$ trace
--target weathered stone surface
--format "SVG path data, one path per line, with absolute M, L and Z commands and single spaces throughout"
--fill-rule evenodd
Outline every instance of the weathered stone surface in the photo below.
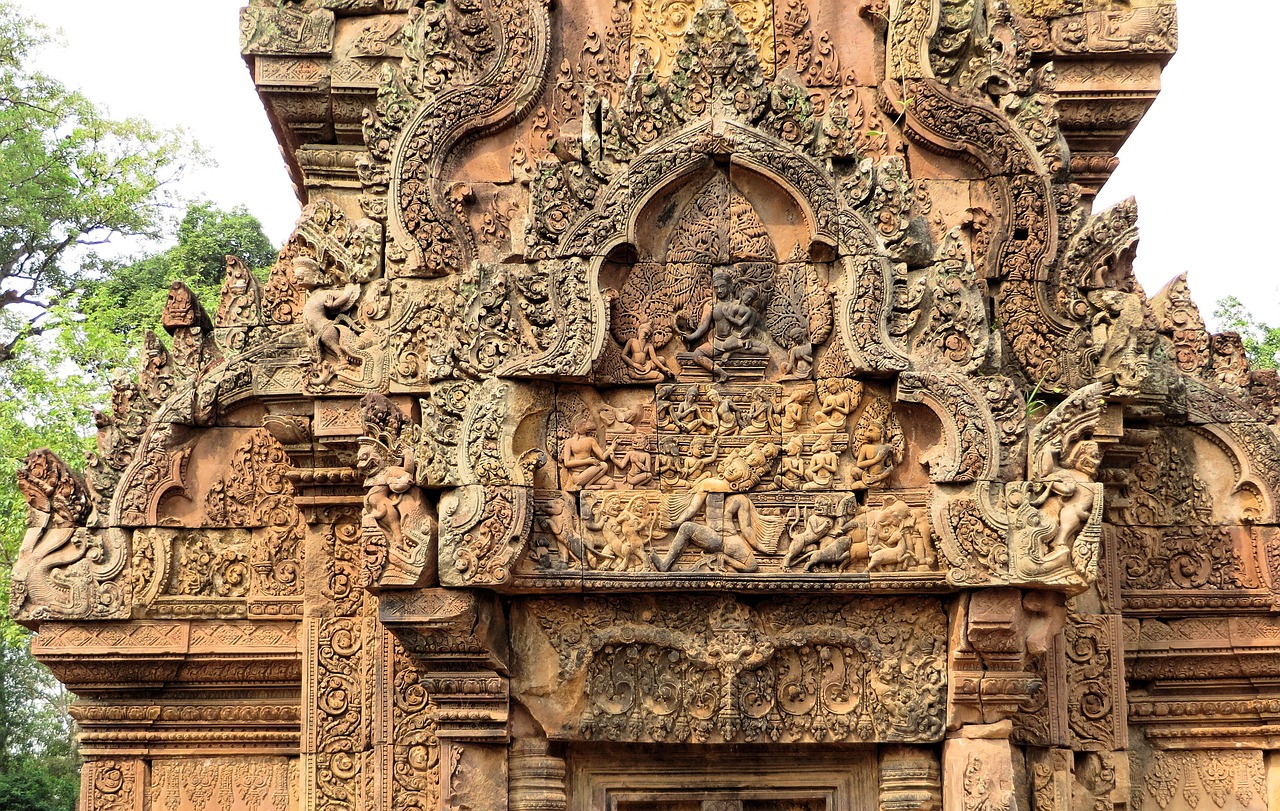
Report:
M 1062 0 L 602 0 L 255 0 L 241 13 L 242 46 L 306 207 L 264 285 L 234 256 L 212 317 L 181 283 L 169 288 L 160 335 L 146 337 L 136 378 L 118 375 L 84 479 L 47 451 L 33 451 L 19 476 L 29 520 L 13 579 L 12 615 L 40 631 L 33 649 L 75 693 L 84 750 L 84 809 L 513 809 L 715 810 L 1252 809 L 1275 806 L 1280 690 L 1276 686 L 1280 384 L 1249 366 L 1238 334 L 1210 335 L 1182 277 L 1149 300 L 1132 275 L 1137 204 L 1093 212 L 1089 202 L 1154 93 L 1178 33 L 1171 3 Z

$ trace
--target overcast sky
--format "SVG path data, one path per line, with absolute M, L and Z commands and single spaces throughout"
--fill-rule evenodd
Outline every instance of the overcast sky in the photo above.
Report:
M 1266 320 L 1280 324 L 1280 277 L 1276 249 L 1265 238 L 1280 231 L 1274 199 L 1280 187 L 1280 161 L 1270 152 L 1274 142 L 1262 125 L 1273 92 L 1268 85 L 1280 24 L 1280 3 L 1273 0 L 1180 0 L 1180 51 L 1164 73 L 1162 94 L 1121 153 L 1122 163 L 1098 199 L 1105 206 L 1132 195 L 1138 198 L 1142 239 L 1137 261 L 1138 276 L 1150 295 L 1179 272 L 1188 271 L 1194 295 L 1208 317 L 1218 299 L 1234 294 Z M 49 51 L 42 67 L 110 108 L 115 117 L 142 115 L 158 125 L 183 127 L 195 135 L 219 165 L 199 171 L 187 178 L 183 191 L 228 207 L 242 203 L 261 219 L 270 237 L 278 243 L 288 236 L 298 209 L 279 151 L 238 50 L 237 10 L 244 0 L 19 0 L 27 13 L 63 31 L 68 48 Z

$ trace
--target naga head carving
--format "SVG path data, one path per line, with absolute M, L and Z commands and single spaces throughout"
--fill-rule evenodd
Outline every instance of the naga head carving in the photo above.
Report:
M 53 526 L 62 527 L 83 525 L 88 518 L 91 508 L 87 489 L 79 475 L 51 450 L 46 447 L 29 452 L 17 474 L 17 484 L 27 503 L 29 513 L 42 513 L 49 516 Z

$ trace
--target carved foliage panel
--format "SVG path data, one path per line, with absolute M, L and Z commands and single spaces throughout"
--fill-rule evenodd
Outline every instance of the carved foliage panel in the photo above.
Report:
M 372 619 L 339 617 L 330 619 L 310 619 L 306 621 L 305 666 L 303 682 L 302 779 L 305 807 L 335 811 L 357 811 L 367 808 L 366 796 L 373 779 L 373 697 L 376 685 L 377 634 Z
M 140 759 L 128 758 L 111 758 L 107 759 L 87 759 L 81 770 L 81 790 L 79 807 L 85 811 L 143 811 L 147 773 L 146 763 Z
M 150 763 L 150 786 L 151 808 L 161 811 L 200 811 L 211 806 L 230 811 L 295 811 L 299 806 L 297 763 L 296 759 L 251 757 L 220 758 L 157 758 Z
M 1248 459 L 1230 433 L 1215 427 L 1165 430 L 1145 437 L 1132 462 L 1107 473 L 1117 495 L 1116 505 L 1108 510 L 1109 542 L 1114 543 L 1119 563 L 1120 585 L 1127 611 L 1152 611 L 1164 606 L 1186 605 L 1192 591 L 1208 606 L 1263 606 L 1271 604 L 1275 563 L 1268 550 L 1274 528 L 1264 523 L 1267 510 L 1263 492 L 1254 485 Z
M 514 636 L 526 640 L 514 663 L 513 691 L 555 737 L 641 742 L 936 741 L 942 737 L 945 667 L 942 645 L 946 622 L 939 603 L 922 599 L 833 601 L 829 599 L 765 602 L 753 608 L 729 598 L 540 599 L 517 605 L 513 617 Z M 539 662 L 558 663 L 558 673 Z
M 1071 748 L 1078 751 L 1111 751 L 1125 748 L 1127 744 L 1127 705 L 1125 699 L 1127 689 L 1123 669 L 1122 619 L 1119 615 L 1081 614 L 1069 616 L 1063 631 L 1063 652 L 1068 728 Z

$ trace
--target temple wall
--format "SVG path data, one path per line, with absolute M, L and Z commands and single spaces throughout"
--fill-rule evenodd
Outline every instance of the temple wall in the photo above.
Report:
M 1132 276 L 1136 204 L 1094 213 L 1090 202 L 1155 93 L 1178 34 L 1172 3 L 1063 0 L 562 0 L 309 0 L 281 5 L 263 0 L 241 11 L 242 49 L 306 207 L 265 285 L 233 256 L 216 314 L 176 283 L 134 380 L 118 382 L 84 480 L 48 451 L 33 451 L 21 475 L 30 526 L 14 576 L 13 616 L 39 631 L 32 649 L 78 697 L 85 811 L 473 809 L 523 811 L 944 811 L 1084 809 L 1195 811 L 1276 808 L 1277 487 L 1280 477 L 1277 378 L 1249 368 L 1238 335 L 1209 335 L 1181 277 L 1150 298 Z

